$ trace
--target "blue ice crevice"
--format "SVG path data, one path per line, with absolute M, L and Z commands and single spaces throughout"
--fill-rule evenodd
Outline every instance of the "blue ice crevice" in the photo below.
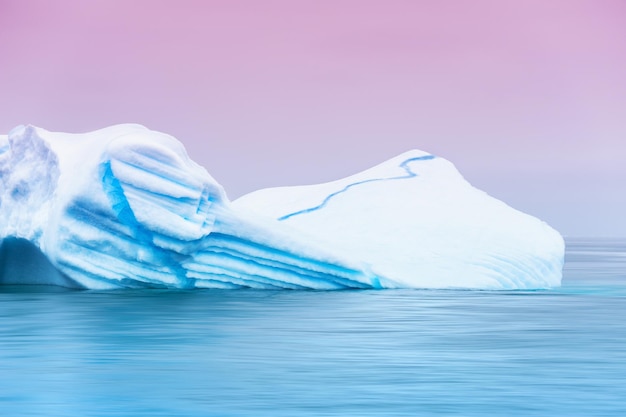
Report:
M 384 178 L 374 178 L 356 182 L 347 185 L 343 188 L 326 196 L 322 202 L 316 206 L 299 210 L 282 216 L 278 218 L 279 221 L 283 221 L 295 216 L 313 212 L 323 208 L 328 204 L 331 199 L 357 186 L 370 183 L 397 180 L 401 180 L 413 178 L 419 175 L 413 172 L 410 166 L 411 163 L 417 161 L 425 161 L 435 159 L 436 155 L 425 155 L 418 157 L 413 157 L 405 160 L 398 166 L 406 172 L 406 175 Z

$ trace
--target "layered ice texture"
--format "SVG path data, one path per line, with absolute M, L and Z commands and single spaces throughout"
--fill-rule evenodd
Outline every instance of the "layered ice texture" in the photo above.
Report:
M 206 288 L 321 289 L 406 287 L 507 289 L 552 287 L 560 284 L 564 245 L 560 235 L 541 221 L 517 211 L 471 187 L 447 161 L 419 151 L 411 151 L 360 174 L 328 184 L 260 190 L 230 203 L 222 187 L 201 167 L 189 159 L 181 143 L 170 136 L 135 125 L 120 125 L 85 134 L 54 133 L 30 126 L 19 126 L 0 139 L 0 283 L 23 284 L 51 284 L 78 288 L 101 289 L 156 287 L 175 288 Z

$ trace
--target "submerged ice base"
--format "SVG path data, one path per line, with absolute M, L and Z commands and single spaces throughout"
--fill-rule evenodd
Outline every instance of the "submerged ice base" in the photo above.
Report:
M 41 267 L 32 271 L 50 271 L 43 259 L 59 273 L 49 275 L 49 284 L 95 289 L 154 287 L 179 288 L 273 288 L 302 289 L 387 288 L 401 287 L 506 289 L 551 287 L 560 284 L 564 245 L 561 236 L 543 222 L 516 211 L 468 185 L 448 161 L 415 150 L 358 175 L 327 184 L 258 191 L 231 203 L 220 185 L 201 167 L 190 160 L 180 142 L 170 136 L 135 125 L 120 125 L 85 134 L 52 133 L 40 128 L 20 126 L 0 138 L 0 238 L 4 238 L 0 259 L 0 283 L 45 283 L 46 278 L 27 278 L 33 274 L 16 274 L 16 268 L 33 262 L 12 262 L 21 251 Z

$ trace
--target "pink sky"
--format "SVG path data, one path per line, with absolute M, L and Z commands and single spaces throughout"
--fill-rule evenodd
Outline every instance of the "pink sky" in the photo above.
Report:
M 626 7 L 624 0 L 425 1 L 365 0 L 269 1 L 61 0 L 0 0 L 0 133 L 6 133 L 16 124 L 29 123 L 52 130 L 78 132 L 131 121 L 177 136 L 186 146 L 190 155 L 224 185 L 231 198 L 262 187 L 327 181 L 354 173 L 411 148 L 427 150 L 453 161 L 470 182 L 517 208 L 541 217 L 566 235 L 626 235 Z

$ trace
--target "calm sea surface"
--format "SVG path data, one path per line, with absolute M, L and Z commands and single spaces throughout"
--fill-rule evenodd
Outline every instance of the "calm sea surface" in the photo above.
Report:
M 5 416 L 452 416 L 626 416 L 626 240 L 569 240 L 563 288 L 547 291 L 515 291 L 507 292 L 408 290 L 319 292 L 313 291 L 178 291 L 56 292 L 10 287 L 0 288 L 0 415 Z

